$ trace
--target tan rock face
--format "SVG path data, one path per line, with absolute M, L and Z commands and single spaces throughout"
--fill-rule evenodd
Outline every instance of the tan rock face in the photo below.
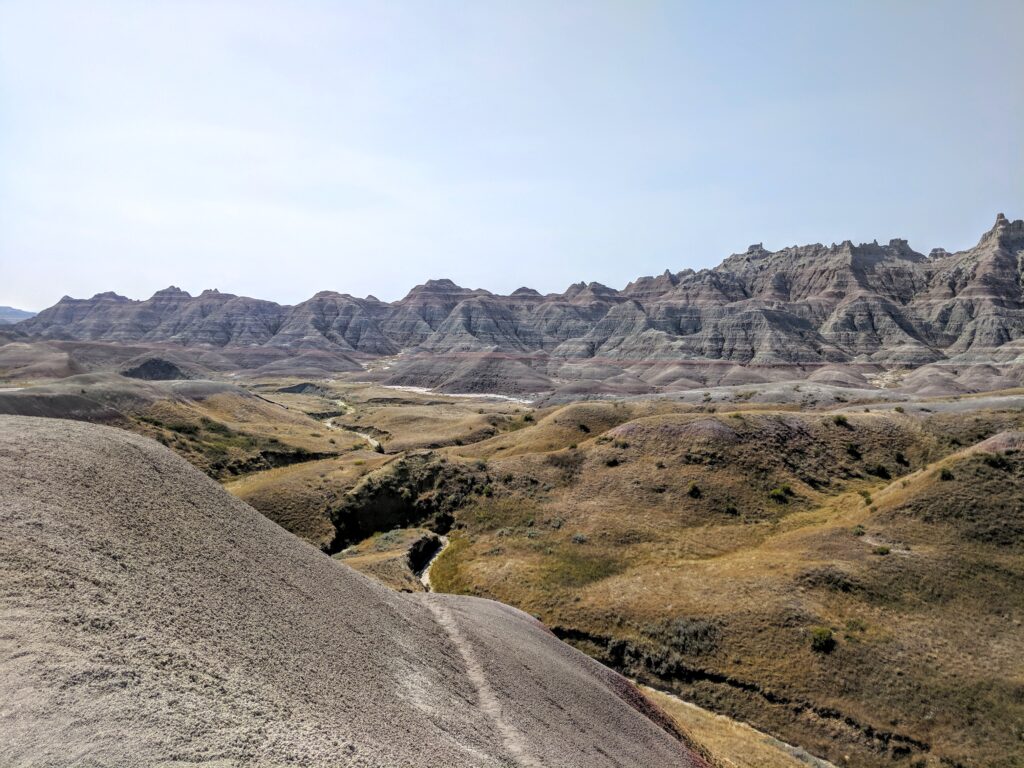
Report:
M 403 382 L 437 387 L 465 365 L 465 356 L 512 360 L 534 372 L 530 386 L 551 387 L 553 382 L 573 379 L 566 366 L 611 364 L 634 377 L 644 365 L 722 361 L 738 365 L 794 367 L 846 363 L 915 367 L 953 359 L 980 364 L 999 357 L 999 348 L 1024 336 L 1024 220 L 1009 221 L 1003 214 L 973 249 L 951 254 L 938 248 L 926 257 L 898 238 L 887 243 L 812 245 L 768 251 L 759 244 L 711 269 L 640 278 L 620 292 L 597 283 L 577 283 L 561 294 L 542 295 L 524 288 L 506 297 L 460 287 L 449 280 L 431 280 L 392 304 L 325 291 L 294 307 L 209 291 L 196 298 L 171 287 L 142 302 L 107 293 L 85 300 L 67 299 L 16 326 L 18 331 L 39 339 L 164 344 L 223 349 L 307 350 L 336 355 L 342 370 L 356 367 L 354 359 L 407 353 L 393 371 Z M 241 367 L 255 367 L 280 358 L 250 353 L 228 355 Z M 512 363 L 492 363 L 486 368 L 492 377 L 495 369 Z

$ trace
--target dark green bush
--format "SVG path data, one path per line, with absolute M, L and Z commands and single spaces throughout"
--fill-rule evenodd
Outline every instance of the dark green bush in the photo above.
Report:
M 819 626 L 811 629 L 811 647 L 813 651 L 820 653 L 829 653 L 835 648 L 836 642 L 832 631 L 829 627 Z
M 998 454 L 983 454 L 983 461 L 987 466 L 1004 471 L 1010 469 L 1010 464 L 1006 457 Z
M 883 464 L 878 464 L 874 466 L 867 468 L 867 472 L 882 479 L 891 479 L 891 475 L 888 469 Z

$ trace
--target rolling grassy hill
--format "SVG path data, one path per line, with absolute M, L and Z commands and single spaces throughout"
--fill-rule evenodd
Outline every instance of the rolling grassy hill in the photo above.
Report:
M 408 492 L 410 516 L 436 496 L 460 498 L 452 513 L 451 544 L 431 570 L 435 589 L 502 599 L 542 618 L 556 633 L 613 667 L 707 707 L 755 725 L 835 762 L 879 767 L 901 758 L 919 764 L 1016 766 L 1024 714 L 1022 520 L 1024 471 L 1016 437 L 1003 434 L 973 448 L 961 446 L 1024 427 L 1020 410 L 982 410 L 965 413 L 796 413 L 754 409 L 721 414 L 652 404 L 591 403 L 550 410 L 516 431 L 418 458 L 424 467 L 394 478 Z M 374 508 L 380 496 L 348 497 L 339 514 Z M 380 478 L 374 486 L 394 497 L 395 486 Z M 374 474 L 395 472 L 390 464 Z

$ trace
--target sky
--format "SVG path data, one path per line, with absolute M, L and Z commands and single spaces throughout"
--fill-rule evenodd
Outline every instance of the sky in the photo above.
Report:
M 431 277 L 505 293 L 524 285 L 552 293 L 582 279 L 621 288 L 636 276 L 710 266 L 758 241 L 771 250 L 799 243 L 907 239 L 917 250 L 970 248 L 1000 213 L 1024 218 L 1024 2 L 895 0 L 656 2 L 644 0 L 429 0 L 52 2 L 0 0 L 0 304 L 39 311 L 67 294 L 80 298 L 110 290 L 139 299 L 172 284 L 196 294 L 207 287 L 294 304 L 323 289 L 395 300 Z

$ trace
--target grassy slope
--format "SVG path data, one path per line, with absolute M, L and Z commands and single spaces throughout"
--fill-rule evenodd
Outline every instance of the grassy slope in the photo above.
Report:
M 643 692 L 716 760 L 722 768 L 803 768 L 823 766 L 823 763 L 809 762 L 808 756 L 746 725 L 710 712 L 648 687 L 644 687 Z
M 279 391 L 302 381 L 274 380 L 256 385 L 262 397 L 278 405 L 270 406 L 301 418 L 329 418 L 334 430 L 322 424 L 318 426 L 324 437 L 335 439 L 336 448 L 347 451 L 338 457 L 276 468 L 227 481 L 228 490 L 294 533 L 325 549 L 336 536 L 335 519 L 345 516 L 346 499 L 363 478 L 406 451 L 437 446 L 453 446 L 489 438 L 505 430 L 517 429 L 529 423 L 521 418 L 526 409 L 513 404 L 472 401 L 391 390 L 370 385 L 354 385 L 331 382 L 305 383 L 305 391 L 297 393 Z M 397 511 L 399 519 L 417 521 L 431 513 L 410 509 Z M 381 504 L 382 515 L 376 530 L 388 530 L 397 523 L 382 512 L 395 504 Z M 379 440 L 383 454 L 369 450 L 370 445 L 356 430 Z M 376 529 L 370 521 L 368 533 Z M 352 428 L 338 432 L 341 426 Z
M 173 449 L 209 475 L 221 478 L 347 451 L 356 443 L 362 444 L 357 435 L 336 432 L 306 415 L 254 397 L 231 394 L 218 394 L 201 400 L 187 401 L 169 399 L 157 402 L 132 414 L 137 424 L 137 430 L 158 440 Z
M 854 764 L 885 765 L 895 756 L 976 765 L 1016 765 L 1024 719 L 1021 659 L 1024 586 L 1016 528 L 1002 530 L 1003 541 L 980 538 L 949 522 L 972 503 L 985 530 L 1021 504 L 1020 467 L 953 470 L 955 480 L 937 482 L 937 461 L 961 443 L 1020 425 L 1018 413 L 986 413 L 921 420 L 897 414 L 847 414 L 845 423 L 831 416 L 787 413 L 665 414 L 624 421 L 604 432 L 579 430 L 579 406 L 547 415 L 531 429 L 462 449 L 463 455 L 487 455 L 494 489 L 459 512 L 455 541 L 432 572 L 437 588 L 494 597 L 528 610 L 601 659 L 676 688 L 698 703 L 753 723 L 837 762 L 849 754 Z M 814 652 L 810 639 L 816 627 L 831 629 L 835 644 L 829 653 Z M 896 513 L 906 498 L 928 499 L 929 514 Z M 614 405 L 607 412 L 597 428 L 616 421 Z M 501 459 L 496 441 L 516 456 Z M 949 458 L 978 465 L 982 458 Z M 507 444 L 518 437 L 529 450 Z
M 393 459 L 364 448 L 337 457 L 286 466 L 244 476 L 226 482 L 224 488 L 291 532 L 322 548 L 327 548 L 334 539 L 335 529 L 331 517 L 331 510 L 345 492 L 356 484 L 363 475 Z

